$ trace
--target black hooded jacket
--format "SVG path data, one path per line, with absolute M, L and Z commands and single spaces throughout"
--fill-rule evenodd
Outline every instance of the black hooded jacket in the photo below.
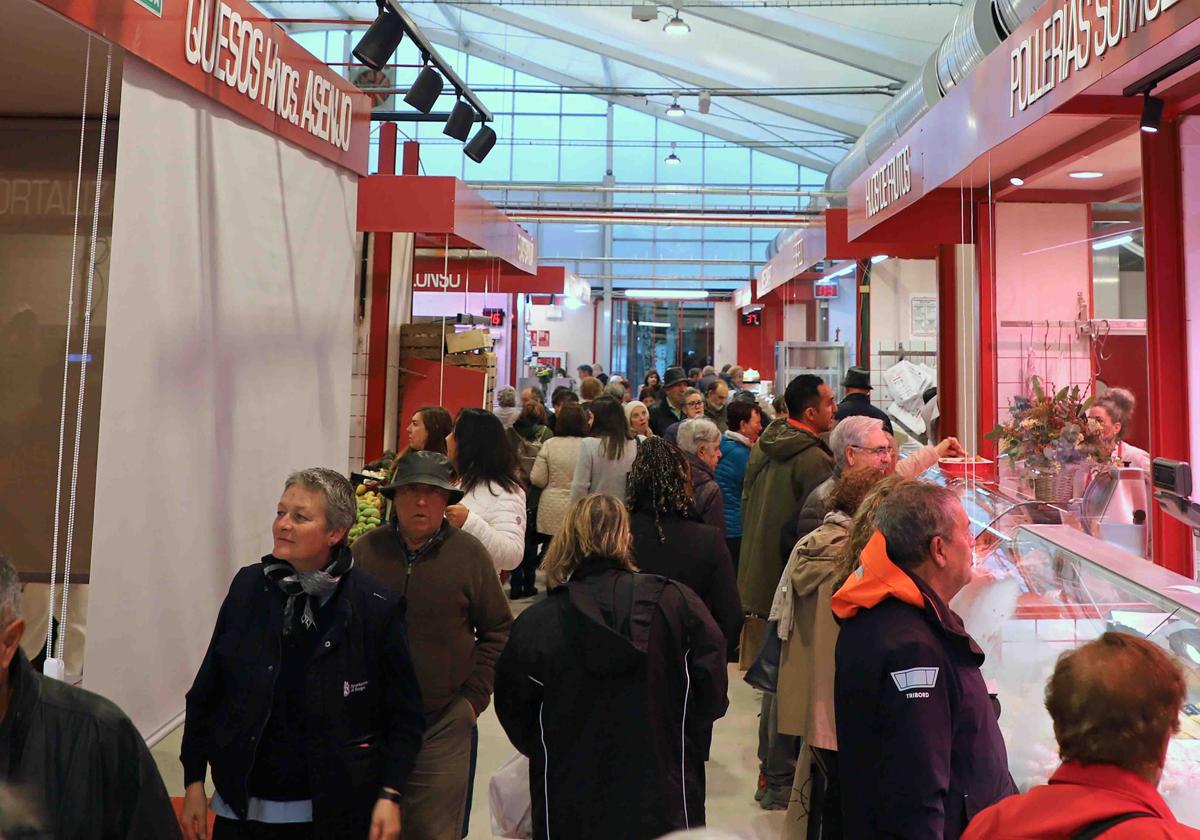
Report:
M 139 840 L 143 838 L 177 838 L 182 836 L 167 791 L 148 748 L 131 721 L 119 708 L 103 697 L 44 676 L 34 671 L 19 648 L 8 670 L 13 693 L 0 732 L 0 783 L 16 786 L 33 797 L 37 811 L 47 819 L 47 836 L 75 840 Z
M 724 637 L 700 599 L 688 588 L 660 576 L 586 567 L 518 617 L 497 667 L 495 702 L 497 714 L 512 743 L 529 758 L 534 838 L 651 840 L 673 831 L 704 825 L 705 760 L 713 722 L 725 714 L 728 703 Z

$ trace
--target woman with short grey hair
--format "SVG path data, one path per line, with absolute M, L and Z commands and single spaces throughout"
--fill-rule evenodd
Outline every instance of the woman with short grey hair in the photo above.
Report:
M 517 407 L 517 390 L 509 385 L 497 390 L 496 398 L 498 407 L 492 412 L 499 418 L 506 429 L 512 426 L 520 415 L 521 409 Z
M 695 507 L 702 521 L 719 528 L 723 540 L 726 535 L 726 524 L 722 491 L 713 474 L 721 457 L 721 432 L 717 425 L 707 418 L 686 419 L 680 424 L 678 432 L 678 447 L 686 455 L 690 468 Z
M 346 537 L 357 510 L 351 482 L 334 470 L 312 467 L 289 475 L 274 515 L 272 553 L 238 571 L 222 604 L 210 645 L 187 697 L 181 758 L 186 788 L 181 821 L 187 840 L 205 835 L 207 819 L 206 772 L 211 768 L 214 787 L 215 839 L 296 837 L 307 823 L 310 837 L 399 837 L 401 796 L 421 744 L 425 723 L 404 624 L 403 599 L 355 568 Z

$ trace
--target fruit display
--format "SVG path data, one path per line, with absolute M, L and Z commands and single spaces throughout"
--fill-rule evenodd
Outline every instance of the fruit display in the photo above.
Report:
M 383 497 L 376 491 L 368 489 L 366 485 L 359 485 L 356 489 L 357 503 L 357 514 L 356 521 L 349 533 L 349 540 L 353 542 L 367 532 L 379 526 L 381 522 L 384 503 Z

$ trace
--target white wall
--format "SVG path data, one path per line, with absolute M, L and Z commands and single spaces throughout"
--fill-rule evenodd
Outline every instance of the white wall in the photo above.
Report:
M 1189 117 L 1182 121 L 1180 131 L 1182 170 L 1181 177 L 1184 209 L 1182 213 L 1186 279 L 1188 393 L 1190 405 L 1190 458 L 1193 465 L 1200 461 L 1200 117 Z
M 354 297 L 356 177 L 316 157 L 290 146 L 131 56 L 125 62 L 113 230 L 107 352 L 103 379 L 85 686 L 118 702 L 147 736 L 160 735 L 176 723 L 233 573 L 269 552 L 273 509 L 289 471 L 315 464 L 345 470 L 348 456 Z
M 726 363 L 737 364 L 737 335 L 739 316 L 739 312 L 731 302 L 716 302 L 714 306 L 713 320 L 714 324 L 714 358 L 715 366 L 719 369 Z
M 857 364 L 855 357 L 857 341 L 856 288 L 856 277 L 844 275 L 836 279 L 839 289 L 838 298 L 828 299 L 828 341 L 842 343 L 847 349 L 846 357 L 848 366 Z
M 536 305 L 530 307 L 530 315 L 526 330 L 548 330 L 550 334 L 550 348 L 537 347 L 537 351 L 544 354 L 567 352 L 568 376 L 575 378 L 575 368 L 581 364 L 595 362 L 593 344 L 595 332 L 594 311 L 597 304 L 593 303 L 579 308 L 561 306 L 562 320 L 552 320 L 547 317 L 552 307 Z M 614 373 L 605 365 L 606 372 Z
M 784 307 L 783 341 L 792 342 L 815 340 L 815 336 L 808 336 L 807 331 L 807 303 L 788 303 Z

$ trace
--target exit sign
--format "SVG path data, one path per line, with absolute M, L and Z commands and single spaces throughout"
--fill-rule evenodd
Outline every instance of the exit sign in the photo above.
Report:
M 839 295 L 839 285 L 835 283 L 814 283 L 814 297 L 818 299 L 826 299 L 837 298 Z

